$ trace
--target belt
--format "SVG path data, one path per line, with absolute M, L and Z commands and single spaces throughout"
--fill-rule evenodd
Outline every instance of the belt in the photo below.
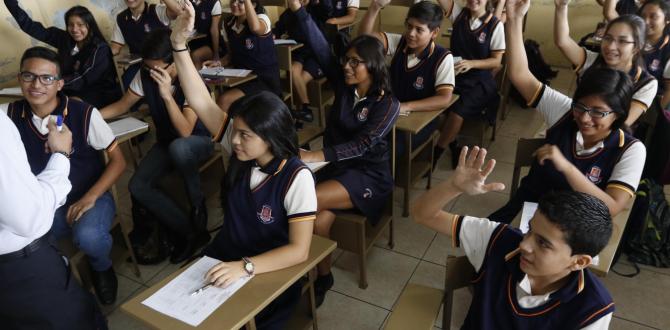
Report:
M 47 233 L 41 237 L 36 239 L 23 248 L 19 250 L 6 254 L 0 255 L 0 263 L 22 258 L 27 257 L 42 247 L 49 244 L 48 235 Z

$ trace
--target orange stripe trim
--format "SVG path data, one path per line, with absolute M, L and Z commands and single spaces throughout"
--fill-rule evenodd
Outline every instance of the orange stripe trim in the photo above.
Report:
M 641 101 L 636 99 L 632 99 L 631 102 L 631 106 L 633 102 L 634 103 L 638 104 L 642 106 L 644 112 L 646 112 L 648 108 L 648 107 L 645 103 Z
M 622 185 L 621 185 L 613 183 L 607 185 L 607 188 L 612 188 L 621 190 L 627 193 L 632 197 L 636 196 L 635 195 L 630 189 Z
M 527 102 L 527 106 L 529 107 L 536 102 L 537 98 L 538 98 L 543 86 L 541 83 L 535 92 L 532 98 Z
M 107 152 L 111 152 L 112 151 L 118 146 L 118 143 L 115 139 L 106 149 Z
M 517 247 L 516 249 L 512 251 L 505 255 L 505 261 L 509 261 L 512 258 L 520 253 L 520 247 Z
M 503 224 L 502 227 L 501 227 L 497 229 L 498 231 L 495 237 L 490 241 L 489 246 L 487 251 L 487 255 L 490 255 L 491 249 L 494 246 L 495 242 L 506 228 L 507 226 L 507 224 Z
M 604 311 L 608 309 L 615 304 L 612 302 L 599 310 L 590 315 L 588 318 L 581 323 L 580 322 L 580 327 L 593 318 Z
M 584 288 L 585 284 L 584 275 L 584 271 L 583 268 L 580 272 L 578 279 L 578 283 L 577 292 L 578 294 L 582 292 Z
M 315 215 L 312 215 L 308 216 L 298 217 L 288 220 L 288 223 L 300 222 L 309 221 L 313 221 L 316 219 Z
M 457 238 L 458 233 L 456 233 L 456 229 L 458 226 L 459 218 L 460 217 L 456 214 L 453 215 L 452 224 L 452 247 L 459 247 L 458 241 Z

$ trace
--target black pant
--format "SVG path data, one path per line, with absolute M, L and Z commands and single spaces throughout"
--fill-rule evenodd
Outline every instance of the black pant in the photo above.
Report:
M 107 329 L 105 320 L 98 308 L 93 295 L 83 290 L 72 276 L 67 261 L 52 244 L 47 244 L 25 257 L 3 262 L 0 262 L 0 328 L 7 329 L 53 329 L 74 330 Z

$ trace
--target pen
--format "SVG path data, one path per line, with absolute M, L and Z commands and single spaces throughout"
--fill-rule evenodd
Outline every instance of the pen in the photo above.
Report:
M 209 282 L 211 283 L 208 283 L 196 290 L 191 293 L 190 296 L 194 296 L 202 292 L 207 289 L 215 283 L 213 282 Z
M 63 117 L 61 115 L 57 115 L 56 122 L 58 132 L 60 132 L 62 131 L 63 123 Z

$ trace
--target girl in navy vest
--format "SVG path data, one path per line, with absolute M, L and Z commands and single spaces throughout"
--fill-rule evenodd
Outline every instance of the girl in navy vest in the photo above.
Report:
M 33 21 L 24 10 L 20 8 L 17 0 L 5 0 L 5 4 L 21 29 L 32 37 L 48 44 L 57 49 L 62 66 L 62 74 L 65 84 L 63 90 L 67 95 L 81 99 L 88 103 L 100 108 L 114 102 L 120 98 L 122 94 L 110 48 L 100 31 L 94 17 L 87 8 L 80 6 L 71 7 L 65 14 L 66 31 L 55 27 L 45 28 L 41 23 Z
M 227 90 L 218 98 L 217 103 L 226 113 L 232 103 L 243 96 L 266 90 L 281 96 L 281 92 L 278 61 L 276 55 L 273 36 L 271 32 L 271 23 L 269 17 L 265 14 L 265 10 L 259 0 L 231 0 L 230 5 L 232 17 L 224 22 L 224 36 L 229 52 L 223 60 L 221 64 L 225 67 L 230 65 L 235 68 L 252 70 L 258 77 L 254 80 Z
M 318 209 L 315 230 L 316 234 L 328 237 L 337 210 L 355 209 L 365 215 L 372 224 L 376 223 L 394 186 L 390 165 L 390 147 L 388 134 L 392 129 L 399 113 L 399 101 L 390 94 L 390 85 L 383 53 L 383 45 L 378 39 L 368 36 L 360 36 L 351 42 L 339 66 L 331 54 L 330 46 L 310 16 L 297 0 L 291 0 L 288 7 L 296 13 L 300 27 L 306 35 L 307 41 L 335 92 L 335 100 L 328 117 L 324 135 L 324 149 L 316 151 L 301 150 L 301 159 L 306 162 L 329 161 L 329 165 L 317 172 L 317 184 Z M 333 286 L 333 278 L 330 272 L 330 257 L 318 265 L 318 277 L 315 284 L 318 305 L 322 302 L 328 289 Z
M 644 145 L 629 134 L 625 124 L 633 92 L 633 86 L 628 75 L 621 71 L 608 68 L 594 68 L 585 73 L 572 98 L 562 94 L 537 80 L 528 69 L 520 23 L 515 22 L 508 30 L 508 52 L 509 80 L 527 101 L 529 106 L 536 108 L 543 116 L 547 127 L 546 144 L 534 152 L 536 160 L 531 167 L 529 174 L 523 179 L 516 193 L 505 206 L 489 216 L 491 220 L 508 223 L 516 216 L 525 201 L 536 202 L 546 193 L 557 190 L 573 190 L 590 194 L 604 201 L 613 217 L 619 213 L 634 195 L 643 169 L 646 153 Z
M 448 49 L 436 44 L 435 40 L 440 34 L 440 28 L 444 15 L 443 10 L 436 4 L 426 1 L 422 1 L 413 5 L 409 10 L 405 22 L 406 30 L 402 35 L 383 32 L 375 32 L 374 27 L 377 16 L 383 7 L 388 4 L 391 0 L 373 1 L 359 27 L 359 34 L 366 34 L 373 35 L 385 43 L 386 53 L 392 56 L 390 69 L 391 85 L 394 95 L 400 102 L 400 113 L 405 116 L 414 111 L 434 111 L 443 110 L 448 107 L 454 87 L 454 76 L 453 57 Z M 412 137 L 412 149 L 424 143 L 434 132 L 438 125 L 438 119 L 437 118 Z M 406 147 L 404 138 L 400 137 L 396 141 L 396 157 L 402 155 Z
M 500 67 L 503 54 L 505 50 L 504 31 L 503 25 L 493 13 L 493 7 L 491 1 L 467 1 L 467 6 L 463 9 L 457 1 L 449 0 L 440 0 L 440 4 L 449 18 L 453 23 L 453 27 L 450 45 L 454 58 L 455 80 L 456 87 L 454 93 L 461 97 L 451 106 L 435 149 L 436 161 L 448 146 L 452 151 L 452 165 L 455 166 L 458 153 L 456 138 L 466 118 L 481 119 L 483 115 L 489 122 L 494 123 L 499 100 L 498 93 L 492 70 Z
M 647 29 L 646 42 L 643 51 L 644 61 L 648 72 L 658 80 L 658 88 L 657 95 L 662 97 L 660 104 L 662 108 L 666 107 L 670 101 L 670 67 L 670 35 L 667 30 L 668 25 L 670 22 L 670 4 L 663 0 L 649 0 L 640 8 L 640 16 L 644 19 Z
M 578 76 L 578 85 L 581 84 L 582 77 L 591 67 L 608 68 L 619 70 L 628 74 L 633 82 L 635 90 L 633 96 L 633 101 L 630 105 L 629 114 L 625 121 L 628 126 L 632 126 L 636 121 L 652 104 L 657 92 L 658 82 L 645 69 L 642 53 L 645 41 L 645 23 L 640 17 L 633 15 L 623 15 L 609 22 L 606 29 L 600 48 L 600 53 L 593 52 L 579 46 L 569 35 L 568 14 L 568 0 L 555 0 L 556 5 L 554 25 L 554 37 L 556 45 L 574 66 Z

